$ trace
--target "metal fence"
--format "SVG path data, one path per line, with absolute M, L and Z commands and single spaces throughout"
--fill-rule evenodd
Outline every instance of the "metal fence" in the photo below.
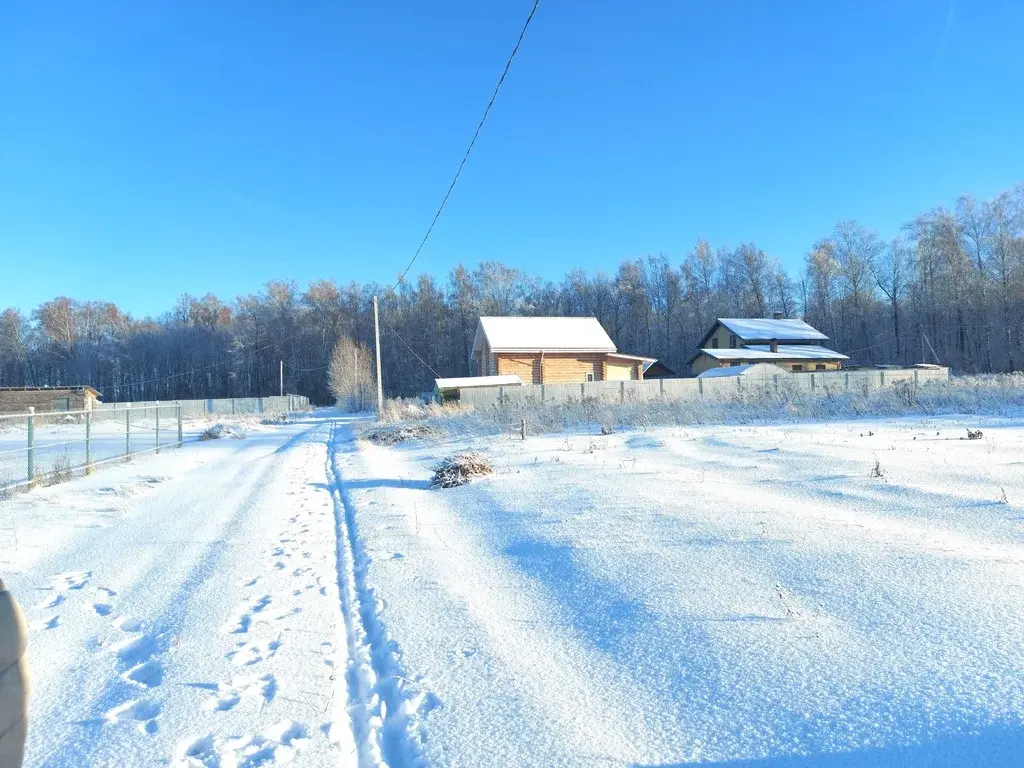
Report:
M 280 396 L 237 398 L 229 398 L 174 401 L 182 406 L 184 419 L 190 419 L 218 415 L 238 415 L 279 414 L 311 410 L 309 397 L 290 394 Z M 152 401 L 128 403 L 105 403 L 95 406 L 100 410 L 123 410 L 129 407 L 144 407 L 148 408 L 161 407 L 161 403 Z
M 53 484 L 64 481 L 81 472 L 89 473 L 98 466 L 165 449 L 180 447 L 183 441 L 183 406 L 172 403 L 158 405 L 113 409 L 37 412 L 31 407 L 26 414 L 0 415 L 0 492 L 28 486 Z
M 467 388 L 460 390 L 460 401 L 479 409 L 523 403 L 563 404 L 588 400 L 611 403 L 640 402 L 659 400 L 713 399 L 723 401 L 734 399 L 745 390 L 767 386 L 814 392 L 868 391 L 906 381 L 914 387 L 929 381 L 949 381 L 950 368 L 884 369 L 793 373 L 768 376 L 736 376 L 709 378 L 632 380 Z

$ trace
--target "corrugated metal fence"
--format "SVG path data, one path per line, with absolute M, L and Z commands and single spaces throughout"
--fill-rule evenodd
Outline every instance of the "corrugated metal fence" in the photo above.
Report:
M 290 395 L 249 398 L 232 398 L 172 401 L 182 406 L 182 415 L 184 419 L 200 418 L 217 415 L 266 414 L 277 414 L 311 410 L 308 396 Z M 96 406 L 101 410 L 122 410 L 128 407 L 137 408 L 154 408 L 158 405 L 167 405 L 167 402 L 148 401 L 131 403 L 106 403 Z
M 531 402 L 557 404 L 595 400 L 601 402 L 639 402 L 659 400 L 715 399 L 731 400 L 744 390 L 768 386 L 813 392 L 864 391 L 909 381 L 914 386 L 931 381 L 949 381 L 949 368 L 928 369 L 887 369 L 796 373 L 762 377 L 740 376 L 709 378 L 633 380 L 470 388 L 461 389 L 461 402 L 479 409 L 501 405 Z

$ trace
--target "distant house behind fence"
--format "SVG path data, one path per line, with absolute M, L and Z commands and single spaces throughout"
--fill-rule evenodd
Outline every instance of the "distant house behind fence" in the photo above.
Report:
M 655 359 L 620 353 L 597 319 L 593 317 L 481 317 L 475 334 L 472 352 L 472 362 L 478 376 L 518 376 L 524 384 L 545 384 L 616 380 L 643 380 L 645 366 L 652 364 Z
M 0 387 L 0 414 L 10 414 L 25 413 L 29 407 L 34 407 L 37 412 L 91 410 L 100 403 L 101 397 L 100 393 L 91 387 L 85 385 L 69 387 Z
M 774 319 L 738 318 L 719 318 L 703 337 L 698 349 L 688 361 L 695 376 L 714 368 L 769 363 L 793 372 L 839 370 L 848 356 L 823 346 L 828 337 L 802 320 L 783 318 L 777 313 Z

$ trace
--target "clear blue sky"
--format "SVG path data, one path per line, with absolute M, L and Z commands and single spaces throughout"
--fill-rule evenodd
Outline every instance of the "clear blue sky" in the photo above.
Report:
M 0 305 L 28 309 L 54 295 L 113 300 L 138 316 L 163 312 L 182 291 L 226 297 L 255 290 L 270 278 L 392 281 L 415 249 L 443 194 L 531 5 L 530 0 L 283 3 L 271 0 L 70 2 L 10 1 L 0 9 Z M 635 2 L 541 0 L 539 12 L 447 210 L 415 268 L 444 278 L 454 263 L 498 259 L 556 280 L 572 267 L 615 269 L 622 258 L 664 251 L 678 262 L 699 236 L 721 245 L 753 240 L 794 269 L 811 243 L 843 218 L 854 217 L 889 238 L 907 218 L 966 191 L 985 198 L 1024 178 L 1024 3 L 1008 0 L 864 2 L 643 1 Z

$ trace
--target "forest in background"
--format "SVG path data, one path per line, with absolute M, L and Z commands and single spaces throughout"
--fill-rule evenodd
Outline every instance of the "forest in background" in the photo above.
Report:
M 14 308 L 0 312 L 0 387 L 88 384 L 100 390 L 107 402 L 277 395 L 279 361 L 285 361 L 285 391 L 307 395 L 319 404 L 331 401 L 328 378 L 332 349 L 342 336 L 372 350 L 373 334 L 372 296 L 380 296 L 383 385 L 389 395 L 412 395 L 431 390 L 435 376 L 469 376 L 473 335 L 479 315 L 596 315 L 622 352 L 656 357 L 682 375 L 687 373 L 686 361 L 717 316 L 771 317 L 774 311 L 807 320 L 831 338 L 830 346 L 851 356 L 851 364 L 903 364 L 935 360 L 926 337 L 940 362 L 964 373 L 1015 371 L 1024 366 L 1024 183 L 989 200 L 961 196 L 951 208 L 940 207 L 916 217 L 890 242 L 854 220 L 844 221 L 808 248 L 801 272 L 791 274 L 753 242 L 726 249 L 701 240 L 678 261 L 664 254 L 624 260 L 615 274 L 576 269 L 559 282 L 544 281 L 517 268 L 492 261 L 454 267 L 443 284 L 426 274 L 392 289 L 378 284 L 315 282 L 302 289 L 292 281 L 271 281 L 259 293 L 223 300 L 215 296 L 182 296 L 170 311 L 157 317 L 134 318 L 108 302 L 54 298 L 27 315 Z

